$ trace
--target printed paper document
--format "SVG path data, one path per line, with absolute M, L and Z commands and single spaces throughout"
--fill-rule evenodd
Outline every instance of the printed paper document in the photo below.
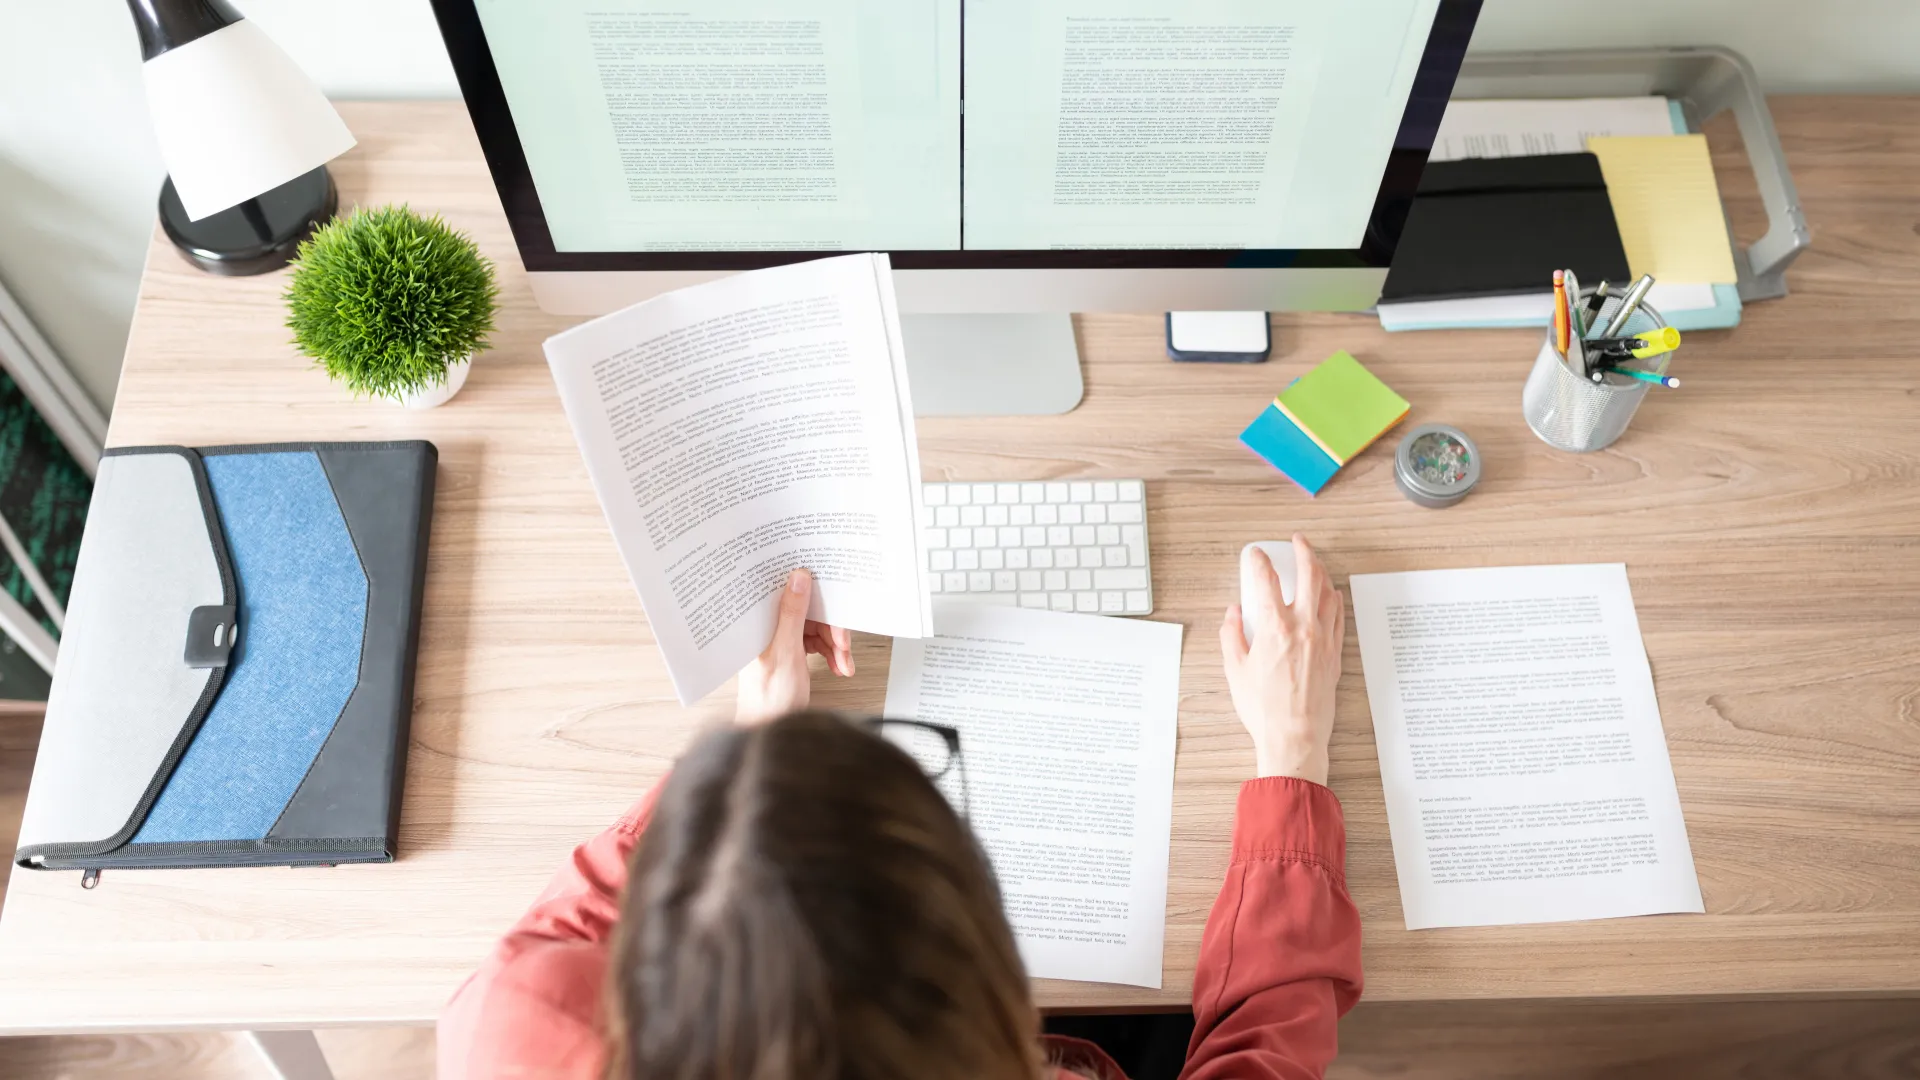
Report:
M 1585 152 L 1589 136 L 1661 136 L 1674 134 L 1670 103 L 1665 97 L 1637 96 L 1620 98 L 1452 100 L 1448 105 L 1428 160 L 1444 161 Z
M 1648 665 L 1623 564 L 1449 570 L 1353 576 L 1352 594 L 1407 928 L 1565 921 L 1668 912 L 1702 912 L 1703 907 Z
M 793 568 L 808 568 L 817 582 L 810 617 L 864 632 L 912 638 L 931 633 L 931 610 L 915 519 L 920 468 L 888 257 L 862 254 L 758 270 L 663 295 L 549 338 L 544 349 L 593 484 L 683 705 L 704 697 L 765 648 L 775 621 L 779 591 Z
M 884 715 L 950 725 L 960 731 L 965 780 L 951 770 L 941 785 L 956 806 L 965 806 L 996 871 L 1024 962 L 1033 977 L 1121 983 L 1157 988 L 1161 985 L 1181 638 L 1181 625 L 945 601 L 938 606 L 939 636 L 894 643 Z

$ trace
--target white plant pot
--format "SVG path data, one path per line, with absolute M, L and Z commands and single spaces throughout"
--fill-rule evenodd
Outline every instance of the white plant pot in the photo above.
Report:
M 448 366 L 445 380 L 440 384 L 407 391 L 396 399 L 400 405 L 413 409 L 424 409 L 436 407 L 448 401 L 462 388 L 471 368 L 472 360 L 470 356 Z

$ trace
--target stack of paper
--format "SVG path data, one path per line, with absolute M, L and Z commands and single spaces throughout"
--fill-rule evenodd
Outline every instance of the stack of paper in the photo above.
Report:
M 1411 406 L 1344 350 L 1338 352 L 1284 390 L 1241 435 L 1241 441 L 1313 496 L 1344 465 L 1405 416 Z

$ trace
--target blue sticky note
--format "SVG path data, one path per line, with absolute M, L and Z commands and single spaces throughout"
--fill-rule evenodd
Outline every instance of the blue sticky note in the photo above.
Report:
M 1310 495 L 1315 495 L 1338 471 L 1339 465 L 1273 404 L 1269 404 L 1239 436 L 1243 443 L 1305 490 Z

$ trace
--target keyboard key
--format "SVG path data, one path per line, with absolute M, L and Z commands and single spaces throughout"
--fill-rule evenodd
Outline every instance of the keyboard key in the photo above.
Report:
M 993 575 L 986 571 L 975 571 L 967 574 L 967 585 L 969 591 L 978 592 L 987 592 L 992 591 L 993 581 Z
M 1065 570 L 1051 570 L 1043 573 L 1043 587 L 1049 591 L 1064 591 L 1067 587 L 1067 575 Z
M 994 501 L 994 485 L 986 483 L 976 483 L 971 486 L 971 503 L 978 505 L 985 505 Z
M 942 575 L 943 583 L 943 591 L 949 593 L 964 593 L 966 589 L 966 575 L 958 572 L 949 572 Z
M 1124 480 L 1118 482 L 1118 492 L 1121 500 L 1126 502 L 1139 503 L 1144 501 L 1144 493 L 1142 481 L 1136 480 Z
M 1105 566 L 1110 568 L 1125 567 L 1129 565 L 1128 550 L 1124 547 L 1115 546 L 1103 548 L 1103 562 Z
M 1078 562 L 1080 567 L 1089 569 L 1101 567 L 1104 562 L 1100 549 L 1096 547 L 1088 547 L 1078 548 Z
M 1142 504 L 1122 502 L 1108 508 L 1108 520 L 1117 524 L 1129 524 L 1140 523 L 1143 519 Z
M 965 549 L 954 552 L 955 560 L 954 569 L 965 571 L 980 569 L 981 552 L 971 549 Z
M 933 593 L 938 593 L 942 592 L 942 575 L 938 574 L 929 574 L 929 591 Z
M 1116 501 L 1118 497 L 1117 486 L 1114 482 L 1108 481 L 1094 482 L 1093 492 L 1094 500 L 1101 503 L 1110 503 Z
M 971 501 L 971 486 L 964 484 L 953 484 L 949 486 L 947 501 L 949 505 L 958 506 L 968 505 Z
M 1005 564 L 1008 569 L 1023 570 L 1028 568 L 1029 550 L 1024 547 L 1015 547 L 1005 552 Z
M 942 506 L 946 504 L 946 485 L 937 484 L 922 484 L 922 501 L 924 505 L 931 507 Z
M 1103 590 L 1139 590 L 1148 588 L 1148 572 L 1141 568 L 1106 568 L 1092 572 L 1093 586 Z
M 978 505 L 969 505 L 960 509 L 960 525 L 968 527 L 976 527 L 984 524 L 985 512 L 986 508 Z
M 1017 547 L 1021 545 L 1022 539 L 1022 529 L 1010 526 L 1003 526 L 997 530 L 997 544 L 1002 547 Z
M 1079 566 L 1078 549 L 1063 547 L 1053 549 L 1054 564 L 1058 567 L 1065 569 L 1072 569 Z
M 1037 593 L 1044 589 L 1043 572 L 1035 570 L 1025 570 L 1018 573 L 1018 587 L 1022 592 Z
M 998 527 L 1009 524 L 1008 506 L 997 504 L 985 507 L 985 525 Z
M 1145 543 L 1145 531 L 1143 526 L 1137 525 L 1122 526 L 1122 542 L 1130 544 L 1135 543 Z
M 1049 526 L 1059 522 L 1059 507 L 1051 504 L 1042 504 L 1034 508 L 1034 520 L 1037 525 Z
M 1072 543 L 1078 546 L 1084 547 L 1096 544 L 1096 531 L 1093 525 L 1077 525 L 1072 527 Z
M 969 548 L 973 546 L 972 535 L 972 530 L 964 528 L 953 528 L 948 531 L 948 546 L 952 548 Z
M 1092 485 L 1088 482 L 1072 482 L 1069 486 L 1069 501 L 1076 503 L 1087 503 L 1093 501 Z
M 1075 610 L 1082 613 L 1097 613 L 1099 609 L 1098 594 L 1093 592 L 1080 592 L 1074 594 Z
M 948 528 L 955 527 L 960 524 L 960 508 L 951 506 L 943 506 L 935 509 L 934 524 L 939 527 Z
M 945 548 L 947 544 L 947 530 L 940 528 L 927 528 L 922 530 L 923 540 L 923 546 L 929 549 Z
M 1091 571 L 1083 569 L 1068 571 L 1068 588 L 1075 590 L 1089 590 L 1093 588 Z
M 1024 504 L 1034 504 L 1044 501 L 1044 485 L 1036 482 L 1030 482 L 1020 484 L 1020 502 Z
M 1076 525 L 1083 523 L 1083 506 L 1070 503 L 1059 507 L 1060 521 L 1065 524 Z
M 1121 542 L 1119 526 L 1104 525 L 1097 528 L 1097 542 L 1103 546 L 1114 545 L 1119 545 Z
M 1034 524 L 1034 507 L 1026 504 L 1016 504 L 1008 508 L 1010 515 L 1006 523 L 1018 526 L 1026 526 Z
M 1128 613 L 1137 614 L 1148 613 L 1151 609 L 1150 594 L 1144 591 L 1130 591 L 1125 593 L 1126 609 Z
M 1108 506 L 1097 503 L 1083 508 L 1083 520 L 1088 524 L 1098 525 L 1107 523 L 1108 517 Z
M 1047 528 L 1047 538 L 1049 545 L 1056 547 L 1063 547 L 1071 543 L 1071 528 L 1066 525 L 1054 525 Z
M 1017 575 L 1013 571 L 1001 570 L 993 573 L 993 590 L 997 592 L 1013 592 L 1017 587 Z
M 1020 607 L 1027 608 L 1045 609 L 1048 605 L 1047 596 L 1043 593 L 1022 593 L 1019 598 Z
M 1048 542 L 1048 530 L 1040 526 L 1026 526 L 1021 531 L 1021 542 L 1024 547 L 1037 548 L 1045 546 Z
M 1049 593 L 1050 608 L 1055 611 L 1071 612 L 1074 607 L 1074 600 L 1072 594 L 1064 592 Z
M 1068 501 L 1069 495 L 1069 485 L 1065 483 L 1054 482 L 1045 484 L 1045 501 L 1049 503 L 1064 503 Z
M 1124 613 L 1125 605 L 1123 594 L 1119 592 L 1108 591 L 1100 593 L 1100 611 L 1104 614 L 1119 614 Z
M 931 560 L 930 569 L 934 571 L 946 571 L 954 569 L 955 563 L 955 551 L 941 549 L 928 552 Z
M 974 546 L 983 548 L 996 546 L 996 530 L 984 526 L 973 530 L 973 536 Z
M 1054 566 L 1052 549 L 1042 548 L 1036 548 L 1030 552 L 1031 565 L 1035 568 L 1045 570 Z
M 1007 504 L 1018 502 L 1020 498 L 1019 489 L 1020 485 L 1013 483 L 1002 483 L 995 486 L 995 501 L 1002 504 Z
M 979 559 L 979 568 L 991 571 L 1004 569 L 1004 553 L 998 549 L 987 549 L 976 553 Z M 1122 557 L 1124 558 L 1124 549 L 1121 549 Z

